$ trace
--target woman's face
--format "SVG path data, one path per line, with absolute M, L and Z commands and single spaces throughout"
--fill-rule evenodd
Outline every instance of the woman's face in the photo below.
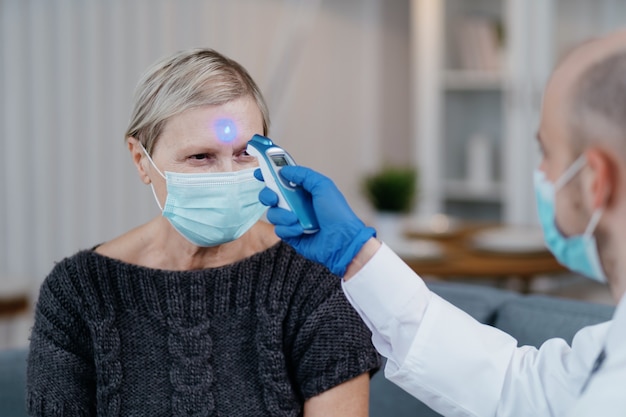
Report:
M 221 105 L 192 108 L 168 120 L 153 149 L 152 160 L 161 173 L 169 172 L 184 173 L 233 172 L 258 166 L 257 160 L 246 152 L 247 143 L 254 134 L 263 134 L 263 126 L 262 115 L 255 102 L 251 97 L 243 97 Z M 155 193 L 162 207 L 167 195 L 165 179 L 154 169 L 143 155 L 142 171 L 146 173 L 145 181 L 153 184 Z
M 243 97 L 221 105 L 192 108 L 168 120 L 152 152 L 152 159 L 161 172 L 193 173 L 208 172 L 231 172 L 258 166 L 256 159 L 246 153 L 247 143 L 254 134 L 263 134 L 262 115 L 255 102 L 251 97 Z M 151 179 L 155 181 L 155 176 L 151 174 Z

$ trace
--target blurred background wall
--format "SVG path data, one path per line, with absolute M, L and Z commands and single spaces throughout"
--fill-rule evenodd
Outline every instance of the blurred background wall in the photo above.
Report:
M 271 137 L 290 151 L 300 164 L 311 166 L 333 178 L 361 217 L 370 222 L 376 214 L 362 195 L 362 177 L 386 164 L 415 164 L 420 171 L 420 202 L 452 215 L 485 216 L 499 221 L 532 222 L 534 205 L 530 178 L 536 162 L 534 139 L 543 86 L 551 68 L 574 44 L 625 24 L 626 8 L 625 0 L 0 0 L 0 299 L 18 291 L 35 291 L 57 260 L 114 237 L 160 214 L 148 187 L 140 182 L 122 138 L 130 115 L 134 87 L 142 72 L 154 61 L 184 48 L 211 47 L 244 64 L 265 94 L 272 115 Z M 457 17 L 473 16 L 477 11 L 500 20 L 509 39 L 506 68 L 498 74 L 483 74 L 448 66 L 445 36 L 454 32 Z M 481 123 L 488 127 L 495 144 L 490 157 L 498 175 L 494 187 L 475 193 L 466 184 L 467 141 Z M 511 107 L 520 97 L 528 102 L 519 108 Z M 28 327 L 16 338 L 25 343 Z M 514 77 L 524 82 L 511 88 Z M 429 57 L 446 58 L 432 63 Z M 0 348 L 4 337 L 0 328 Z
M 57 260 L 113 237 L 159 214 L 149 188 L 140 183 L 122 138 L 130 115 L 133 89 L 141 73 L 153 62 L 180 49 L 209 46 L 244 64 L 266 96 L 272 117 L 271 137 L 290 151 L 299 164 L 312 166 L 334 178 L 358 210 L 367 215 L 368 206 L 362 201 L 359 185 L 362 174 L 386 160 L 408 163 L 410 157 L 408 13 L 409 1 L 355 0 L 44 0 L 0 0 L 0 262 L 0 279 L 21 279 L 39 283 Z
M 362 177 L 386 164 L 415 164 L 420 170 L 418 203 L 452 214 L 526 223 L 535 216 L 530 180 L 537 158 L 533 137 L 540 109 L 543 86 L 553 65 L 576 43 L 624 25 L 626 21 L 626 3 L 622 0 L 0 0 L 0 302 L 27 291 L 26 303 L 32 304 L 39 285 L 57 260 L 114 237 L 160 214 L 148 187 L 140 182 L 122 138 L 130 115 L 134 87 L 142 72 L 154 61 L 181 49 L 210 46 L 245 65 L 264 93 L 272 115 L 271 137 L 290 151 L 300 164 L 311 166 L 333 178 L 356 211 L 367 222 L 375 221 L 376 213 L 362 195 Z M 507 63 L 496 75 L 460 70 L 446 61 L 458 18 L 474 17 L 477 13 L 497 18 L 504 28 Z M 465 167 L 467 141 L 482 122 L 497 142 L 489 163 L 500 170 L 494 191 L 476 193 L 467 187 Z M 0 327 L 0 349 L 4 342 L 26 343 L 30 321 L 27 316 L 17 335 L 7 335 Z

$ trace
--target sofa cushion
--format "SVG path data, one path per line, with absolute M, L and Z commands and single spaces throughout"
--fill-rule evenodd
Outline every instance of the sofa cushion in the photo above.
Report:
M 15 350 L 0 350 L 0 416 L 23 417 L 27 416 L 25 405 L 27 349 L 17 349 Z
M 614 311 L 614 307 L 605 305 L 568 299 L 536 295 L 511 299 L 499 309 L 494 325 L 517 339 L 519 345 L 530 345 L 538 347 L 549 338 L 558 337 L 563 338 L 570 344 L 576 332 L 584 327 L 610 320 Z
M 420 401 L 409 394 L 401 388 L 385 378 L 383 369 L 387 362 L 385 361 L 381 370 L 374 375 L 370 382 L 370 386 L 369 413 L 370 417 L 417 417 L 437 417 L 441 415 L 432 410 Z

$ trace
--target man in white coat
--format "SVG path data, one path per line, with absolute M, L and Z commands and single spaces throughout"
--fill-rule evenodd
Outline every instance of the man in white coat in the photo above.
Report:
M 539 214 L 547 246 L 564 265 L 591 278 L 607 282 L 618 305 L 612 321 L 579 330 L 570 347 L 561 339 L 549 340 L 539 348 L 517 346 L 516 340 L 497 329 L 481 324 L 428 290 L 423 281 L 386 246 L 374 238 L 375 232 L 357 218 L 331 180 L 305 167 L 285 167 L 281 174 L 287 179 L 301 185 L 311 193 L 321 231 L 312 235 L 304 235 L 294 214 L 276 207 L 276 195 L 267 188 L 260 193 L 261 202 L 271 206 L 267 218 L 276 225 L 276 233 L 304 255 L 325 265 L 343 279 L 344 292 L 373 333 L 373 344 L 388 360 L 385 372 L 386 377 L 442 414 L 448 416 L 626 416 L 626 230 L 626 30 L 584 43 L 561 62 L 551 77 L 546 90 L 537 138 L 542 152 L 542 161 L 534 175 Z

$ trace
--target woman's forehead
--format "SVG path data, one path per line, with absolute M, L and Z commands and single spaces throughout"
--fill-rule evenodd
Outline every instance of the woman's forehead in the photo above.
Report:
M 170 118 L 165 124 L 160 140 L 169 140 L 174 139 L 178 142 L 183 141 L 208 140 L 226 144 L 248 139 L 257 133 L 262 134 L 263 126 L 262 114 L 255 102 L 249 98 L 242 98 L 219 105 L 214 105 L 192 108 Z

